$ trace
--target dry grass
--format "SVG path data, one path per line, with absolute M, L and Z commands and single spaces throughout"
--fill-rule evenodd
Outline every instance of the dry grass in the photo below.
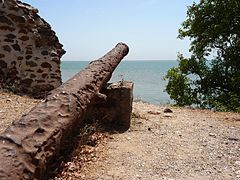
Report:
M 67 154 L 64 154 L 64 157 L 58 157 L 62 159 L 62 160 L 59 165 L 51 175 L 50 179 L 55 180 L 81 179 L 85 179 L 85 175 L 83 173 L 82 175 L 82 170 L 87 167 L 88 167 L 89 164 L 93 164 L 95 162 L 99 160 L 98 154 L 100 153 L 100 149 L 104 147 L 101 142 L 103 142 L 105 138 L 106 140 L 106 135 L 101 132 L 101 127 L 96 123 L 90 123 L 92 124 L 87 124 L 82 127 L 79 132 L 79 133 L 76 138 L 75 136 L 75 141 L 70 143 L 74 143 L 73 147 L 74 145 L 73 151 Z

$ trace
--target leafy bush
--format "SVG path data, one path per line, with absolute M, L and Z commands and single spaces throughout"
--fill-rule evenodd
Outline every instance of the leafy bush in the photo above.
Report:
M 191 57 L 186 59 L 182 54 L 178 55 L 179 66 L 169 70 L 165 78 L 168 82 L 166 89 L 171 98 L 175 100 L 177 105 L 191 105 L 193 104 L 205 108 L 214 108 L 223 111 L 235 111 L 240 112 L 240 0 L 201 0 L 199 4 L 193 3 L 193 5 L 188 7 L 187 18 L 183 23 L 179 31 L 179 38 L 182 39 L 188 37 L 191 41 L 190 49 Z

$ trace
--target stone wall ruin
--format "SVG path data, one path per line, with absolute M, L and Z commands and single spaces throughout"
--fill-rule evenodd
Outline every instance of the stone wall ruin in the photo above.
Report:
M 62 44 L 60 44 L 58 39 L 48 23 L 37 14 L 38 10 L 25 3 L 14 0 L 2 0 L 0 3 L 0 83 L 2 87 L 7 88 L 17 93 L 22 92 L 37 97 L 41 97 L 45 96 L 47 92 L 61 85 L 62 81 L 61 78 L 60 63 L 60 59 L 65 52 L 62 48 Z

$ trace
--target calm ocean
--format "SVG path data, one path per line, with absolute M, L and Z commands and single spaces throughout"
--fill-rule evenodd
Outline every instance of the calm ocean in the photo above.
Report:
M 160 104 L 169 103 L 170 99 L 168 95 L 164 90 L 167 83 L 163 79 L 163 77 L 166 73 L 168 69 L 172 67 L 177 66 L 178 62 L 175 60 L 148 61 L 140 61 L 122 61 L 114 72 L 110 82 L 114 82 L 122 80 L 133 81 L 134 83 L 134 99 L 138 99 L 149 102 L 155 104 Z M 88 65 L 89 62 L 85 61 L 63 61 L 61 65 L 62 74 L 63 78 L 63 83 L 70 78 L 75 74 Z

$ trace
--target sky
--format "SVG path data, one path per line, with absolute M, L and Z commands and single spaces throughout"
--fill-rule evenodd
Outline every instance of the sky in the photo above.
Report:
M 22 0 L 31 5 L 39 10 L 39 15 L 45 19 L 56 33 L 60 41 L 64 46 L 66 53 L 61 59 L 67 61 L 85 60 L 89 61 L 99 58 L 114 47 L 119 42 L 124 42 L 129 46 L 130 50 L 128 56 L 124 59 L 131 60 L 175 60 L 178 52 L 182 53 L 186 56 L 189 56 L 189 40 L 183 40 L 177 39 L 178 34 L 178 30 L 181 26 L 181 24 L 186 18 L 187 6 L 191 6 L 194 0 Z

